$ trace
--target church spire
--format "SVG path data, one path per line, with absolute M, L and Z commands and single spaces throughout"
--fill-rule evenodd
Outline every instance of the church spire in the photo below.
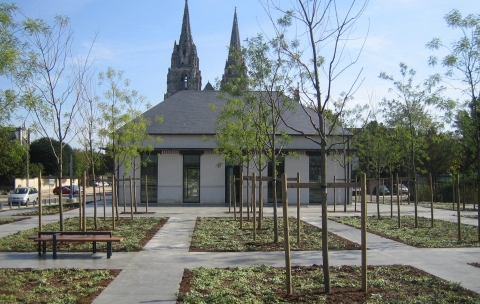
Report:
M 180 37 L 179 44 L 190 42 L 193 42 L 192 35 L 191 37 L 190 20 L 189 15 L 188 0 L 185 1 L 184 13 L 183 17 L 181 33 Z
M 188 0 L 185 0 L 185 5 L 180 38 L 178 44 L 175 41 L 171 59 L 171 66 L 168 71 L 167 78 L 167 92 L 164 97 L 165 99 L 179 91 L 184 90 L 201 90 L 201 73 L 199 69 L 199 61 L 196 48 L 191 33 L 189 13 L 188 4 Z
M 236 9 L 235 7 L 233 24 L 232 28 L 230 44 L 229 57 L 231 57 L 232 49 L 236 50 L 240 50 L 241 49 L 239 33 L 237 17 Z
M 233 23 L 230 42 L 228 58 L 225 65 L 224 73 L 222 77 L 222 85 L 232 80 L 241 76 L 241 73 L 234 68 L 240 64 L 244 65 L 244 61 L 240 54 L 241 50 L 240 38 L 238 26 L 238 23 L 236 9 L 235 7 Z

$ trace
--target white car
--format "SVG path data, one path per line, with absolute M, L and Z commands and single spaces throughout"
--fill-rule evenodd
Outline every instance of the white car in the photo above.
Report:
M 110 186 L 110 183 L 105 181 L 97 181 L 94 183 L 96 187 L 100 187 L 105 186 L 105 187 Z
M 12 191 L 8 198 L 8 202 L 10 206 L 15 204 L 28 206 L 30 204 L 36 205 L 36 204 L 38 200 L 38 190 L 34 187 L 18 187 L 13 191 Z

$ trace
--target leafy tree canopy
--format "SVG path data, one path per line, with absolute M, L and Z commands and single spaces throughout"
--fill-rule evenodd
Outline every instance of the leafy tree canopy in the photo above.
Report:
M 40 138 L 40 139 L 33 141 L 30 146 L 30 151 L 31 155 L 30 160 L 33 163 L 39 163 L 43 165 L 44 171 L 41 173 L 44 175 L 58 175 L 58 168 L 57 159 L 53 153 L 54 149 L 58 154 L 60 150 L 60 142 L 56 140 L 52 139 L 44 138 Z M 73 167 L 73 172 L 78 174 L 77 169 L 79 166 L 78 162 L 77 157 L 70 145 L 66 144 L 63 149 L 63 167 L 62 165 L 63 170 L 62 175 L 70 175 L 70 155 L 72 155 Z

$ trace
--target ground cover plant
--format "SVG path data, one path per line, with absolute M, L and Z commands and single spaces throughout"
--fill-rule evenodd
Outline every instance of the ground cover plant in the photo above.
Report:
M 81 269 L 69 268 L 67 269 L 0 269 L 0 303 L 91 303 L 100 293 L 120 272 L 120 270 L 87 270 Z
M 59 212 L 59 207 L 58 205 L 54 205 L 50 206 L 46 205 L 47 206 L 42 206 L 42 215 L 49 215 L 58 214 Z M 14 214 L 14 216 L 38 216 L 39 212 L 37 207 L 33 209 L 29 209 L 31 210 L 25 212 Z M 76 209 L 78 209 L 79 205 L 79 203 L 69 203 L 63 205 L 63 211 L 65 212 L 70 211 Z
M 455 203 L 455 208 L 452 202 L 435 202 L 432 206 L 436 209 L 440 209 L 456 211 L 457 207 Z M 463 207 L 463 203 L 460 203 L 460 210 L 463 211 L 477 211 L 478 209 L 473 207 L 474 205 L 472 204 L 465 204 L 465 208 Z M 430 203 L 422 202 L 418 204 L 423 207 L 430 208 Z M 477 207 L 476 203 L 475 207 Z
M 412 246 L 426 248 L 440 248 L 463 247 L 479 247 L 477 227 L 463 224 L 461 225 L 462 241 L 458 242 L 457 223 L 439 220 L 434 220 L 434 227 L 430 228 L 430 218 L 418 217 L 418 224 L 419 228 L 414 228 L 414 216 L 401 216 L 401 228 L 398 228 L 398 221 L 397 217 L 392 217 L 384 216 L 379 219 L 375 216 L 369 216 L 367 219 L 367 231 Z M 329 217 L 331 220 L 354 227 L 359 228 L 361 224 L 360 217 Z
M 21 218 L 0 218 L 0 225 L 8 224 L 11 223 L 27 219 L 29 219 L 29 217 L 25 217 Z
M 356 266 L 348 266 L 330 267 L 332 290 L 331 294 L 325 294 L 323 287 L 323 273 L 322 266 L 298 266 L 292 267 L 293 286 L 293 295 L 287 296 L 285 292 L 285 269 L 263 265 L 244 268 L 209 269 L 203 268 L 185 269 L 178 295 L 177 303 L 281 303 L 285 302 L 302 303 L 440 303 L 479 303 L 480 299 L 479 295 L 463 288 L 457 283 L 448 282 L 410 266 L 397 265 L 368 267 L 368 292 L 361 292 L 361 268 Z
M 239 227 L 239 220 L 229 217 L 213 218 L 215 217 L 197 218 L 196 225 L 192 237 L 190 251 L 280 251 L 284 250 L 283 239 L 284 239 L 283 228 L 283 220 L 280 216 L 278 222 L 279 240 L 278 244 L 273 242 L 273 218 L 263 218 L 262 230 L 257 230 L 257 236 L 255 241 L 253 241 L 253 222 L 245 220 L 242 231 Z M 291 250 L 300 250 L 304 251 L 313 250 L 321 250 L 321 229 L 305 222 L 301 221 L 301 239 L 300 244 L 297 244 L 297 224 L 295 218 L 289 218 L 291 245 Z M 341 250 L 360 249 L 360 245 L 340 237 L 329 232 L 329 250 Z
M 118 252 L 140 251 L 143 247 L 163 225 L 169 219 L 164 217 L 137 217 L 132 220 L 129 218 L 120 218 L 117 222 L 116 230 L 113 230 L 113 236 L 124 236 L 124 241 L 120 243 L 112 243 L 113 251 Z M 37 251 L 37 244 L 27 237 L 36 234 L 39 229 L 35 228 L 24 231 L 22 231 L 8 237 L 0 238 L 0 251 L 5 251 L 28 252 Z M 81 252 L 91 252 L 91 243 L 75 243 L 60 242 L 57 247 L 58 251 Z M 70 218 L 65 220 L 64 225 L 66 231 L 79 231 L 79 218 Z M 111 219 L 104 220 L 100 217 L 98 220 L 98 231 L 111 231 Z M 59 222 L 48 224 L 42 226 L 42 231 L 59 231 L 60 227 Z M 87 218 L 87 230 L 94 231 L 94 225 L 93 218 Z M 97 244 L 97 251 L 106 251 L 106 243 L 102 242 Z M 50 250 L 48 245 L 52 245 L 47 243 L 47 250 Z

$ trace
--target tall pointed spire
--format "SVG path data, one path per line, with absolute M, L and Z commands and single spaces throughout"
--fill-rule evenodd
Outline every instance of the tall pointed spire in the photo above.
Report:
M 201 73 L 199 69 L 199 61 L 196 48 L 191 33 L 189 13 L 188 0 L 185 0 L 185 5 L 180 38 L 178 44 L 175 41 L 171 59 L 171 66 L 168 71 L 167 78 L 167 92 L 164 97 L 165 99 L 179 91 L 184 90 L 201 90 Z
M 238 23 L 236 9 L 235 7 L 234 17 L 231 35 L 229 50 L 228 58 L 225 65 L 224 73 L 222 77 L 222 84 L 224 84 L 243 75 L 236 68 L 240 65 L 244 65 L 244 61 L 240 54 L 241 50 L 240 38 L 238 26 Z
M 193 41 L 191 34 L 190 24 L 189 11 L 188 4 L 188 0 L 185 1 L 184 13 L 183 17 L 181 33 L 179 43 L 180 44 Z
M 241 49 L 239 33 L 237 16 L 236 9 L 235 7 L 233 24 L 232 28 L 230 44 L 229 57 L 232 52 L 232 49 L 239 50 Z

